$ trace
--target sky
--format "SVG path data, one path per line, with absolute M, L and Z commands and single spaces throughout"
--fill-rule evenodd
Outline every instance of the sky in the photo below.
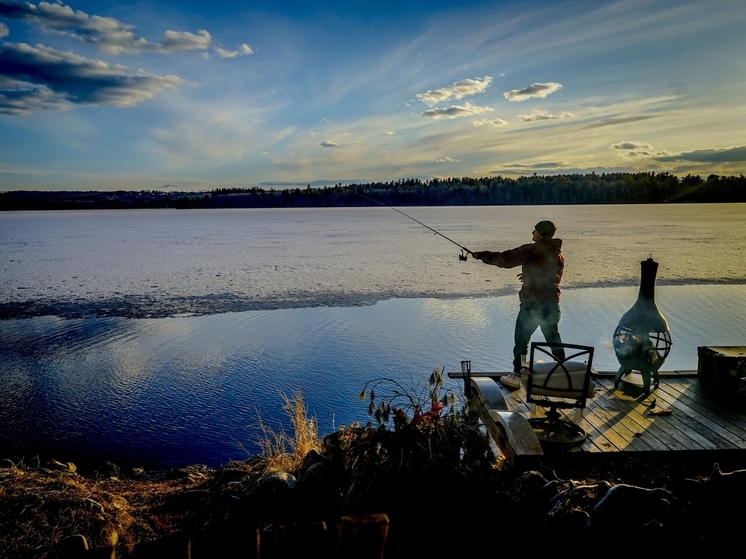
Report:
M 415 178 L 654 171 L 686 175 L 738 175 L 746 172 L 746 4 L 743 0 L 503 1 L 479 2 L 438 0 L 389 2 L 208 0 L 31 2 L 0 0 L 0 190 L 208 190 L 216 188 L 287 188 Z

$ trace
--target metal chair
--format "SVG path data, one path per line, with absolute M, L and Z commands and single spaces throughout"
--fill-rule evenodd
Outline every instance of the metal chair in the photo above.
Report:
M 586 406 L 586 400 L 595 394 L 595 388 L 591 380 L 594 347 L 571 344 L 554 344 L 542 342 L 532 342 L 530 352 L 529 368 L 522 371 L 521 379 L 522 385 L 526 392 L 526 403 L 548 409 L 543 417 L 533 417 L 528 420 L 541 444 L 568 446 L 581 444 L 586 438 L 586 433 L 580 426 L 582 411 Z M 574 422 L 564 418 L 561 409 L 575 409 Z M 552 353 L 552 348 L 564 348 L 566 356 L 563 360 Z M 537 357 L 549 360 L 545 362 L 537 362 Z

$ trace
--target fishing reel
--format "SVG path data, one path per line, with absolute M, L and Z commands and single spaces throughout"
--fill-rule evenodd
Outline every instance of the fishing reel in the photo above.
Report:
M 461 250 L 461 254 L 459 254 L 459 261 L 467 261 L 468 258 L 466 253 L 465 253 L 463 249 Z

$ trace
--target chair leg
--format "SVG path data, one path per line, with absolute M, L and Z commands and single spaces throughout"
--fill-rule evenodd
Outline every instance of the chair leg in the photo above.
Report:
M 562 418 L 559 412 L 552 407 L 543 418 L 530 418 L 529 421 L 540 444 L 546 444 L 554 447 L 573 446 L 581 444 L 585 441 L 587 434 L 580 426 L 573 422 Z

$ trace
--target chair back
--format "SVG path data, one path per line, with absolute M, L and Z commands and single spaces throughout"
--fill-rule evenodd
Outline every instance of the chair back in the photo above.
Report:
M 555 408 L 585 408 L 587 398 L 594 396 L 595 388 L 591 380 L 592 364 L 594 347 L 562 343 L 532 342 L 530 350 L 529 370 L 522 372 L 522 383 L 526 392 L 528 403 L 548 406 L 547 398 L 551 398 L 573 400 L 569 402 L 553 400 L 550 405 Z M 552 348 L 563 348 L 565 353 L 565 358 L 560 358 L 552 353 Z M 544 362 L 537 362 L 537 358 L 548 359 Z

